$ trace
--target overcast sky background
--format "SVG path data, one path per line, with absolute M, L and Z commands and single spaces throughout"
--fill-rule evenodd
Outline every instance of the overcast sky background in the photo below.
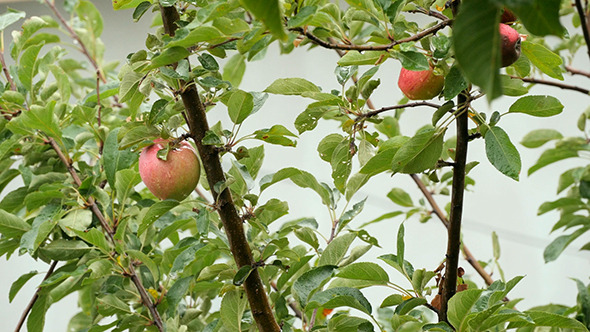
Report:
M 472 191 L 466 193 L 465 202 L 463 239 L 476 258 L 487 262 L 492 256 L 491 231 L 498 233 L 502 252 L 500 262 L 508 280 L 519 275 L 527 275 L 510 294 L 510 298 L 526 298 L 518 305 L 521 310 L 537 305 L 552 303 L 575 305 L 577 290 L 571 278 L 578 278 L 588 284 L 590 253 L 577 250 L 589 240 L 588 233 L 573 243 L 557 261 L 547 264 L 543 263 L 543 249 L 560 233 L 548 234 L 559 214 L 536 215 L 537 207 L 545 201 L 555 200 L 558 174 L 576 165 L 585 165 L 581 160 L 564 161 L 545 168 L 527 178 L 526 171 L 537 159 L 543 149 L 530 150 L 517 143 L 531 130 L 541 128 L 555 128 L 567 136 L 580 134 L 575 127 L 578 116 L 589 104 L 590 98 L 575 92 L 540 86 L 531 89 L 532 94 L 556 95 L 565 106 L 563 113 L 552 118 L 535 118 L 521 114 L 506 115 L 499 124 L 507 132 L 521 153 L 523 168 L 519 182 L 507 178 L 494 169 L 487 160 L 482 139 L 469 144 L 468 161 L 482 162 L 470 174 L 477 182 Z M 249 63 L 240 88 L 247 91 L 262 91 L 277 78 L 303 77 L 328 91 L 339 87 L 333 73 L 338 57 L 335 52 L 317 48 L 310 52 L 299 48 L 290 55 L 279 56 L 276 43 L 270 48 L 265 60 Z M 8 262 L 0 258 L 0 322 L 12 331 L 48 266 L 29 257 L 14 254 Z M 318 142 L 329 133 L 337 131 L 335 122 L 321 121 L 316 130 L 300 135 L 296 149 L 266 145 L 266 160 L 260 175 L 270 174 L 281 168 L 293 166 L 311 172 L 321 181 L 331 183 L 331 167 L 319 158 L 316 150 Z M 105 23 L 102 38 L 106 46 L 105 60 L 124 60 L 127 54 L 143 48 L 150 21 L 148 14 L 139 23 L 133 23 L 130 10 L 114 12 L 109 1 L 94 1 L 103 14 Z M 435 269 L 444 258 L 446 247 L 446 230 L 436 218 L 423 225 L 413 218 L 406 221 L 406 256 L 416 268 Z M 400 209 L 384 195 L 394 187 L 400 187 L 411 193 L 414 203 L 422 197 L 409 176 L 381 174 L 375 177 L 352 199 L 354 203 L 368 196 L 364 210 L 350 226 L 354 228 L 385 213 Z M 288 201 L 291 214 L 275 223 L 303 217 L 316 217 L 324 234 L 329 235 L 329 217 L 313 191 L 299 188 L 287 181 L 268 188 L 260 198 L 261 203 L 273 197 Z M 258 129 L 270 127 L 272 123 L 281 123 L 294 132 L 293 120 L 305 109 L 309 101 L 302 98 L 271 95 L 263 108 L 244 123 L 240 133 L 246 134 Z M 395 105 L 402 96 L 396 84 L 400 66 L 396 60 L 389 60 L 382 65 L 377 75 L 382 80 L 372 99 L 376 107 Z M 360 260 L 374 260 L 379 255 L 395 252 L 395 237 L 402 217 L 367 226 L 368 233 L 378 236 L 382 249 L 376 248 Z M 77 295 L 73 294 L 53 305 L 47 314 L 45 331 L 65 331 L 69 318 L 79 311 L 76 306 Z M 407 109 L 401 121 L 403 135 L 412 136 L 416 129 L 431 121 L 432 110 L 425 108 Z M 12 283 L 21 275 L 32 270 L 44 272 L 29 281 L 12 302 L 8 304 L 8 292 Z M 37 2 L 19 2 L 8 6 L 27 12 L 28 16 L 52 14 L 47 8 Z M 491 106 L 481 99 L 475 106 L 490 115 L 493 110 L 505 111 L 517 98 L 507 97 L 494 102 Z M 362 290 L 376 308 L 388 294 L 381 288 L 374 287 Z M 468 278 L 483 286 L 483 281 L 465 260 L 459 263 L 466 269 Z M 582 69 L 590 68 L 585 52 L 579 52 L 573 65 Z M 225 111 L 220 107 L 210 112 L 212 123 L 220 120 L 227 122 Z M 588 78 L 566 76 L 567 83 L 588 87 Z M 406 285 L 403 278 L 392 269 L 386 267 L 393 281 Z M 440 206 L 445 206 L 447 198 L 437 197 Z M 9 40 L 10 32 L 18 25 L 12 25 L 4 34 Z M 454 135 L 454 128 L 450 127 L 447 135 Z M 371 67 L 365 66 L 359 69 L 363 72 Z M 62 42 L 71 42 L 66 36 Z M 1 5 L 2 13 L 7 5 Z

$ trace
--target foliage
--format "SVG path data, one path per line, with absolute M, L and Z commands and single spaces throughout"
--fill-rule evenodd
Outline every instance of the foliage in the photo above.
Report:
M 401 215 L 427 221 L 435 214 L 447 225 L 454 222 L 432 200 L 429 190 L 417 202 L 403 189 L 394 186 L 386 196 L 401 208 L 360 226 L 352 221 L 362 213 L 366 200 L 354 196 L 371 178 L 381 173 L 412 174 L 416 182 L 444 196 L 461 191 L 447 166 L 457 167 L 458 138 L 449 133 L 452 122 L 465 115 L 472 119 L 468 139 L 483 139 L 488 161 L 503 175 L 518 181 L 522 165 L 517 147 L 499 124 L 505 116 L 549 117 L 562 113 L 563 106 L 556 96 L 529 95 L 529 83 L 552 84 L 578 91 L 585 89 L 541 79 L 565 80 L 566 63 L 589 41 L 582 37 L 581 13 L 567 0 L 469 0 L 459 1 L 347 0 L 345 5 L 326 0 L 243 1 L 191 0 L 112 0 L 114 10 L 129 9 L 133 20 L 153 20 L 158 33 L 146 35 L 146 49 L 136 50 L 119 64 L 103 62 L 103 19 L 92 3 L 86 0 L 65 1 L 69 20 L 62 18 L 52 1 L 44 1 L 57 16 L 30 17 L 12 10 L 0 15 L 0 31 L 24 18 L 7 50 L 15 65 L 8 66 L 0 56 L 5 80 L 0 87 L 0 190 L 21 186 L 4 193 L 0 205 L 0 255 L 26 254 L 53 266 L 40 286 L 26 323 L 29 331 L 42 331 L 47 308 L 72 292 L 78 292 L 80 309 L 69 321 L 68 331 L 247 331 L 262 330 L 305 331 L 486 331 L 550 329 L 585 331 L 590 327 L 590 288 L 577 279 L 578 301 L 574 307 L 547 306 L 519 312 L 507 296 L 522 277 L 467 289 L 451 297 L 440 322 L 434 316 L 443 308 L 430 303 L 437 290 L 443 294 L 442 268 L 432 271 L 414 266 L 405 251 L 404 223 L 399 226 L 396 252 L 380 256 L 376 263 L 361 258 L 382 239 L 366 232 L 363 226 Z M 158 137 L 195 141 L 203 165 L 200 186 L 212 195 L 197 193 L 182 201 L 157 199 L 142 185 L 137 166 L 139 151 Z M 334 73 L 340 87 L 321 87 L 307 79 L 279 77 L 262 92 L 240 87 L 248 62 L 263 59 L 268 48 L 278 46 L 284 55 L 298 47 L 334 49 L 341 54 Z M 384 88 L 375 76 L 384 61 L 399 61 L 406 70 L 434 70 L 446 78 L 439 102 L 407 102 L 376 109 L 369 99 L 375 90 Z M 567 190 L 566 196 L 540 206 L 539 214 L 557 209 L 562 213 L 553 230 L 576 228 L 573 233 L 556 238 L 546 249 L 545 261 L 555 260 L 568 244 L 589 230 L 587 213 L 590 185 L 588 165 L 565 171 L 559 178 L 558 194 Z M 315 129 L 321 120 L 337 124 L 318 144 L 317 153 L 330 166 L 332 183 L 319 182 L 313 171 L 288 167 L 264 176 L 260 173 L 268 144 L 295 149 L 298 136 Z M 286 179 L 314 194 L 329 213 L 331 234 L 318 232 L 320 217 L 289 220 L 289 203 L 276 198 L 260 201 L 262 191 Z M 554 129 L 539 129 L 527 135 L 521 144 L 533 148 L 555 140 L 555 147 L 545 151 L 527 173 L 588 150 L 586 127 L 588 110 L 577 125 L 585 137 L 565 138 Z M 515 28 L 528 35 L 518 62 L 500 72 L 498 23 L 504 5 L 520 18 Z M 294 122 L 295 134 L 289 124 L 269 123 L 255 115 L 274 95 L 295 96 L 310 101 Z M 411 137 L 400 135 L 400 121 L 406 107 L 433 108 L 432 117 Z M 86 61 L 71 59 L 55 29 L 61 26 L 75 40 Z M 490 104 L 497 98 L 515 98 L 508 110 L 485 113 L 474 101 L 485 96 Z M 381 287 L 389 295 L 381 304 L 371 303 L 362 292 L 366 287 Z M 199 115 L 212 110 L 227 113 L 227 123 L 209 124 Z M 13 299 L 34 275 L 29 272 L 14 282 L 8 298 Z M 573 20 L 580 29 L 566 33 L 559 16 Z M 254 132 L 240 133 L 242 123 L 252 121 L 261 125 Z M 544 41 L 547 34 L 559 37 L 562 43 L 555 46 Z M 393 272 L 405 277 L 404 285 L 391 282 Z M 413 14 L 430 18 L 430 23 L 416 24 Z M 463 176 L 480 162 L 465 164 Z M 256 307 L 272 309 L 270 319 Z M 467 176 L 465 186 L 475 185 L 475 180 Z M 465 289 L 465 281 L 458 274 L 458 284 Z

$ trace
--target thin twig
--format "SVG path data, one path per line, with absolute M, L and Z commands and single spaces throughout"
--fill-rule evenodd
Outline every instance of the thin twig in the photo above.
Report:
M 91 55 L 89 51 L 81 39 L 61 14 L 56 7 L 54 2 L 49 0 L 44 0 L 47 6 L 49 6 L 52 11 L 58 19 L 66 29 L 70 35 L 80 46 L 82 53 L 86 56 L 93 67 L 99 74 L 100 79 L 106 84 L 106 78 L 97 63 L 95 58 Z
M 423 14 L 440 19 L 441 20 L 446 20 L 449 18 L 443 14 L 439 12 L 430 10 L 426 10 L 425 8 L 420 7 L 417 9 L 407 11 L 410 13 L 419 13 Z
M 562 89 L 575 91 L 580 92 L 586 95 L 590 94 L 590 90 L 576 86 L 571 85 L 558 82 L 543 80 L 544 79 L 529 78 L 525 78 L 514 76 L 509 76 L 513 79 L 519 79 L 527 83 L 540 84 L 557 87 Z
M 414 181 L 432 208 L 433 212 L 443 224 L 447 229 L 449 226 L 449 222 L 446 215 L 436 202 L 433 196 L 421 180 L 416 174 L 409 174 Z M 484 280 L 487 285 L 491 285 L 494 281 L 484 268 L 480 265 L 478 260 L 474 256 L 464 243 L 461 248 L 464 256 L 467 261 L 477 272 Z
M 33 296 L 29 302 L 27 306 L 23 312 L 17 325 L 14 331 L 15 332 L 19 332 L 32 308 L 39 297 L 39 292 L 41 291 L 41 287 L 38 287 Z M 53 273 L 58 262 L 59 261 L 53 261 L 51 264 L 49 269 L 45 275 L 43 279 L 43 281 L 47 280 L 52 274 Z
M 82 182 L 71 162 L 68 156 L 67 158 L 57 143 L 53 138 L 48 138 L 47 142 L 48 142 L 57 154 L 61 161 L 65 165 L 73 179 L 77 187 L 81 186 Z M 88 205 L 94 213 L 99 220 L 102 227 L 109 237 L 112 242 L 114 233 L 112 228 L 100 210 L 93 197 L 89 196 L 87 200 Z
M 319 46 L 330 49 L 350 50 L 365 51 L 387 51 L 399 44 L 407 42 L 416 41 L 430 34 L 433 34 L 451 24 L 452 20 L 447 19 L 430 28 L 426 29 L 415 35 L 403 39 L 397 40 L 385 45 L 359 45 L 353 44 L 331 43 L 321 39 L 309 31 L 302 28 L 294 28 L 293 30 L 298 32 L 304 35 Z
M 370 111 L 359 116 L 358 120 L 356 121 L 367 118 L 372 117 L 381 113 L 392 110 L 407 108 L 423 106 L 428 106 L 434 108 L 440 108 L 441 106 L 436 104 L 424 101 L 419 101 L 421 102 L 414 102 L 410 103 L 391 106 L 383 107 L 379 109 Z
M 580 18 L 581 28 L 583 32 L 584 37 L 586 44 L 588 55 L 590 59 L 590 28 L 587 24 L 589 20 L 587 15 L 590 15 L 585 13 L 581 0 L 575 0 L 575 3 L 578 14 Z
M 5 60 L 3 52 L 5 50 L 0 50 L 0 63 L 2 66 L 2 68 L 3 72 L 7 79 L 11 87 L 11 90 L 16 91 L 16 86 L 8 70 Z
M 565 69 L 572 74 L 577 75 L 581 75 L 590 78 L 590 72 L 583 71 L 568 65 L 567 66 L 566 64 Z
M 455 165 L 453 169 L 453 178 L 451 200 L 451 209 L 449 218 L 448 241 L 445 276 L 441 301 L 441 308 L 439 312 L 439 321 L 447 321 L 448 300 L 456 293 L 458 264 L 461 244 L 461 225 L 463 209 L 463 201 L 465 186 L 465 177 L 468 141 L 469 141 L 468 124 L 469 117 L 467 112 L 469 100 L 468 91 L 464 91 L 458 95 L 457 103 L 459 113 L 456 118 L 457 136 L 455 155 Z
M 97 118 L 97 123 L 99 127 L 101 126 L 102 108 L 100 97 L 100 72 L 101 71 L 97 70 L 96 89 L 97 103 L 98 107 Z
M 162 320 L 156 307 L 138 277 L 132 264 L 130 262 L 129 271 L 129 276 L 137 289 L 144 306 L 148 308 L 152 316 L 154 323 L 160 332 L 164 332 L 165 330 Z M 78 188 L 82 183 L 82 182 L 70 160 L 61 150 L 58 144 L 53 138 L 49 138 L 47 141 L 55 151 L 62 162 L 66 166 L 76 185 Z M 93 213 L 99 221 L 109 239 L 113 244 L 115 243 L 113 230 L 100 210 L 93 197 L 88 197 L 87 202 Z

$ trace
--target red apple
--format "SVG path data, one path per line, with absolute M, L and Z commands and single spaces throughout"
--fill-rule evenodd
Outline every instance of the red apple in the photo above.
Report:
M 501 67 L 506 67 L 512 64 L 517 61 L 520 56 L 521 52 L 521 38 L 518 32 L 514 29 L 506 24 L 500 23 L 499 28 L 500 33 L 501 37 Z
M 198 183 L 200 174 L 200 164 L 196 153 L 194 149 L 188 142 L 184 141 L 180 142 L 177 147 L 171 147 L 166 160 L 158 159 L 158 151 L 165 149 L 167 144 L 171 144 L 169 140 L 160 139 L 156 139 L 153 144 L 143 149 L 139 158 L 139 172 L 142 180 L 148 189 L 157 197 L 162 200 L 169 199 L 182 200 L 188 196 L 196 187 Z
M 412 100 L 424 100 L 431 99 L 438 95 L 442 91 L 444 84 L 444 76 L 435 75 L 432 68 L 424 71 L 413 71 L 402 68 L 398 82 L 399 87 L 406 97 Z

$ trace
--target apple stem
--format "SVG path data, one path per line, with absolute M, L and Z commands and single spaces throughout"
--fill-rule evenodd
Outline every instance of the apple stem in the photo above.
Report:
M 242 220 L 239 215 L 230 193 L 227 188 L 219 193 L 215 192 L 215 184 L 226 180 L 220 161 L 219 151 L 215 146 L 202 144 L 202 140 L 209 129 L 205 107 L 201 100 L 195 84 L 181 80 L 181 89 L 177 93 L 182 99 L 185 109 L 184 115 L 188 125 L 190 134 L 196 144 L 211 191 L 213 199 L 216 204 L 218 212 L 227 236 L 231 252 L 238 268 L 248 265 L 253 266 L 255 263 L 245 234 Z M 260 332 L 280 332 L 280 328 L 274 317 L 273 311 L 269 303 L 267 294 L 257 268 L 253 269 L 243 284 L 249 303 L 252 314 Z M 175 23 L 179 18 L 179 14 L 174 6 L 169 7 L 159 6 L 163 22 L 165 32 L 173 37 L 177 27 Z

